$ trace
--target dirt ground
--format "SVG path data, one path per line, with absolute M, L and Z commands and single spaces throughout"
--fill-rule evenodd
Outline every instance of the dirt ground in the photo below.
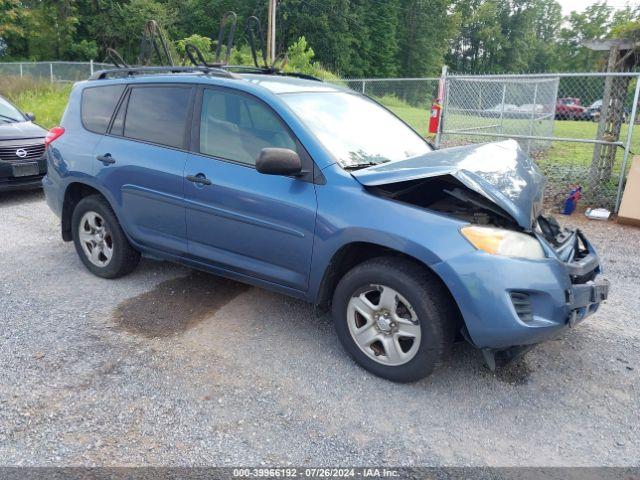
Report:
M 481 354 L 466 344 L 456 344 L 450 362 L 425 381 L 407 385 L 394 384 L 375 377 L 356 366 L 340 347 L 328 316 L 316 318 L 312 306 L 272 293 L 158 261 L 144 260 L 132 275 L 112 282 L 95 277 L 80 264 L 72 245 L 61 241 L 58 221 L 45 205 L 41 192 L 0 195 L 0 436 L 0 462 L 4 465 L 281 465 L 362 465 L 619 466 L 638 465 L 640 454 L 640 277 L 640 229 L 573 217 L 566 221 L 580 226 L 599 249 L 611 287 L 611 297 L 597 314 L 555 340 L 538 346 L 521 359 L 493 374 L 483 366 Z

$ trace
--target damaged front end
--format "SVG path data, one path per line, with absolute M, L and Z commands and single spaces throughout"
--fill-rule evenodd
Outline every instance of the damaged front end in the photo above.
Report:
M 482 349 L 487 364 L 492 368 L 529 350 L 532 346 L 566 327 L 571 327 L 596 311 L 600 303 L 608 297 L 609 283 L 605 280 L 595 280 L 601 269 L 599 259 L 593 247 L 581 231 L 561 227 L 555 219 L 542 213 L 542 202 L 545 179 L 529 157 L 520 149 L 515 141 L 434 151 L 421 157 L 387 163 L 352 172 L 353 176 L 372 194 L 457 219 L 486 231 L 506 231 L 528 242 L 537 240 L 544 251 L 537 257 L 496 252 L 489 256 L 478 255 L 449 260 L 442 270 L 455 278 L 454 285 L 465 290 L 453 294 L 461 304 L 460 298 L 468 297 L 469 306 L 460 306 L 466 325 L 464 335 L 473 344 Z M 497 277 L 493 271 L 501 271 Z

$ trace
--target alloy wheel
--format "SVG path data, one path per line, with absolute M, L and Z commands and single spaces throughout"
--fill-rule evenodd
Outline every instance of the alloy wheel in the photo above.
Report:
M 347 307 L 347 319 L 349 330 L 353 339 L 362 352 L 375 361 L 388 366 L 396 366 L 404 364 L 413 359 L 419 348 L 421 337 L 421 330 L 418 317 L 410 303 L 397 291 L 387 286 L 381 285 L 370 285 L 357 291 L 351 298 Z
M 110 262 L 113 256 L 113 238 L 102 216 L 94 211 L 88 211 L 83 215 L 79 224 L 79 241 L 86 256 L 92 264 L 98 267 L 106 267 Z

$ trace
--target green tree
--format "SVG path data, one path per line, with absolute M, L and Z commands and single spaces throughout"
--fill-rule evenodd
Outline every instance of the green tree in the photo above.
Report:
M 22 36 L 25 34 L 24 29 L 21 24 L 22 14 L 24 6 L 20 0 L 0 0 L 0 37 L 5 37 L 9 35 Z
M 402 0 L 400 6 L 398 28 L 398 50 L 399 70 L 401 75 L 407 77 L 438 76 L 446 53 L 459 30 L 461 20 L 459 12 L 450 13 L 452 0 Z
M 562 61 L 562 69 L 568 71 L 593 71 L 602 66 L 603 58 L 602 53 L 590 50 L 583 45 L 586 40 L 606 38 L 610 31 L 610 23 L 611 9 L 604 0 L 589 6 L 582 12 L 572 12 L 566 20 L 567 26 L 561 29 L 558 47 Z
M 451 53 L 448 57 L 448 63 L 455 71 L 466 72 L 487 73 L 499 71 L 504 59 L 504 47 L 507 41 L 506 35 L 507 31 L 503 24 L 505 16 L 505 8 L 508 12 L 508 4 L 500 0 L 460 0 L 455 7 L 455 11 L 461 20 L 460 30 L 453 44 Z
M 21 0 L 0 0 L 0 39 L 7 45 L 7 54 L 11 56 L 24 54 L 26 47 L 26 30 L 25 26 L 28 14 Z
M 53 60 L 69 60 L 74 58 L 73 51 L 74 37 L 79 20 L 75 3 L 71 0 L 37 0 L 24 3 L 30 7 L 29 24 L 30 32 L 37 32 L 37 34 L 30 34 L 28 40 L 29 54 L 40 59 Z
M 532 28 L 533 26 L 532 50 L 528 70 L 534 72 L 548 72 L 560 70 L 561 65 L 561 59 L 556 48 L 563 19 L 561 7 L 559 3 L 555 0 L 538 0 L 533 7 L 533 11 Z
M 364 27 L 362 23 L 357 21 L 351 8 L 351 2 L 347 0 L 282 0 L 279 4 L 280 12 L 279 32 L 280 40 L 280 51 L 286 45 L 300 37 L 304 36 L 314 50 L 316 60 L 326 66 L 331 70 L 346 76 L 357 76 L 363 74 L 363 60 L 357 57 L 356 37 L 362 36 Z

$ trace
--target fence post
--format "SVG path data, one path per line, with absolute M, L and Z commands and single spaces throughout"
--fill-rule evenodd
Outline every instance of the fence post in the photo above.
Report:
M 90 75 L 93 76 L 94 72 L 94 61 L 92 58 L 90 61 Z
M 532 110 L 529 127 L 529 136 L 531 137 L 533 134 L 533 126 L 535 119 L 535 109 L 537 102 L 538 92 L 538 88 L 539 82 L 536 82 L 535 84 L 533 102 Z M 527 154 L 530 154 L 532 140 L 530 138 L 527 143 Z
M 365 84 L 365 80 L 363 80 L 362 83 L 362 94 L 365 94 L 366 93 Z
M 20 76 L 22 79 L 23 75 L 23 65 L 21 62 L 19 65 Z
M 438 126 L 435 140 L 435 144 L 436 148 L 440 148 L 441 136 L 443 128 L 444 119 L 445 113 L 445 106 L 447 98 L 446 92 L 447 86 L 447 75 L 448 69 L 447 65 L 443 65 L 442 69 L 439 88 L 438 94 L 439 98 L 437 101 L 441 103 L 442 107 L 440 114 L 440 121 L 438 122 Z
M 506 79 L 503 84 L 501 103 L 500 121 L 499 132 L 499 133 L 503 133 L 504 129 L 503 124 L 504 116 L 504 112 L 506 96 L 506 88 L 507 86 Z
M 54 81 L 53 68 L 53 64 L 51 61 L 50 66 L 50 80 L 52 84 Z
M 640 93 L 640 74 L 636 79 L 636 84 L 632 109 L 629 120 L 626 143 L 625 144 L 623 159 L 618 184 L 614 213 L 617 213 L 619 209 L 621 201 L 622 189 L 625 177 L 626 168 L 630 151 L 638 104 Z

